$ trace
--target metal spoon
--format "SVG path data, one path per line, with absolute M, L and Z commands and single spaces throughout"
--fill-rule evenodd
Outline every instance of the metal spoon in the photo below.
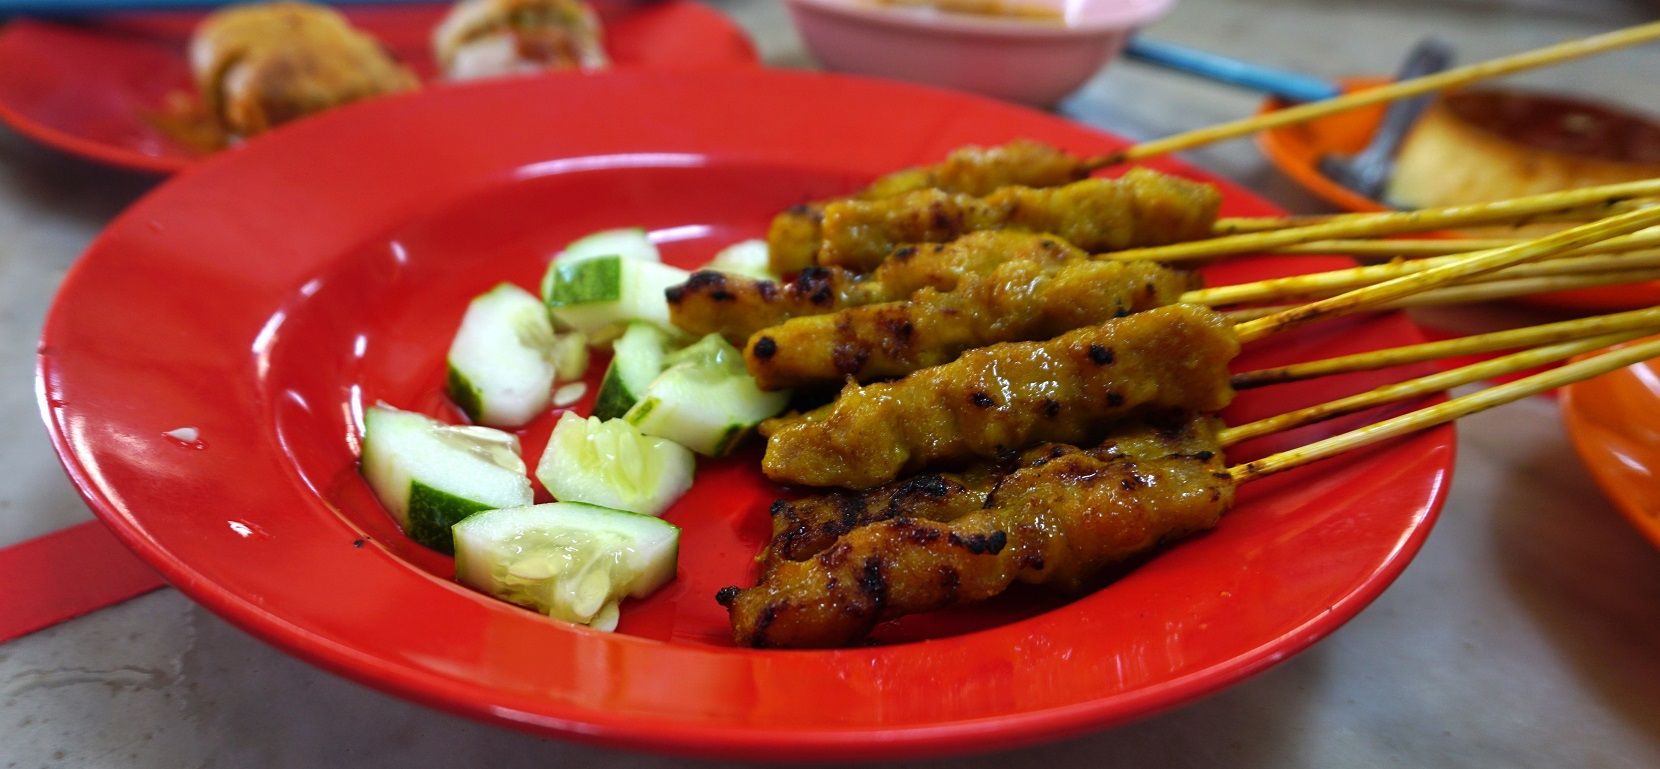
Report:
M 1382 194 L 1392 173 L 1395 157 L 1405 137 L 1434 96 L 1426 95 L 1395 101 L 1388 107 L 1383 120 L 1370 142 L 1361 152 L 1352 156 L 1328 155 L 1322 157 L 1318 165 L 1322 174 L 1360 195 L 1376 200 Z M 1453 53 L 1449 46 L 1431 38 L 1422 40 L 1414 46 L 1397 75 L 1397 80 L 1416 78 L 1446 69 L 1452 63 Z

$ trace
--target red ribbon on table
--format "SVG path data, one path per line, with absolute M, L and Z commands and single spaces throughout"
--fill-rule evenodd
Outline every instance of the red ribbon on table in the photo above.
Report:
M 101 522 L 91 521 L 0 549 L 0 585 L 5 585 L 5 597 L 0 602 L 0 643 L 126 600 L 163 586 L 165 582 L 125 547 Z

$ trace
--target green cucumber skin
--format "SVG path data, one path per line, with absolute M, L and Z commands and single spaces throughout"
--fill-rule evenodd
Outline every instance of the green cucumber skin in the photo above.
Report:
M 462 372 L 453 366 L 449 366 L 447 378 L 446 391 L 452 402 L 470 419 L 477 423 L 483 411 L 483 407 L 479 390 L 467 378 Z
M 548 291 L 547 306 L 554 308 L 584 304 L 617 301 L 622 297 L 622 257 L 598 257 L 555 266 L 555 273 Z
M 453 555 L 454 549 L 451 527 L 473 514 L 493 508 L 449 494 L 416 481 L 412 481 L 408 506 L 408 522 L 405 534 L 420 544 L 443 553 Z
M 614 362 L 607 370 L 602 382 L 591 414 L 603 420 L 623 417 L 637 400 L 636 395 L 629 391 Z

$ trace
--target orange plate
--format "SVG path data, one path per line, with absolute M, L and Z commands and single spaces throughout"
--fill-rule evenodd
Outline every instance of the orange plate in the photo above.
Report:
M 1602 489 L 1630 521 L 1655 545 L 1660 548 L 1660 359 L 1654 359 L 1563 388 L 1560 400 L 1563 418 L 1576 451 Z
M 1324 176 L 1318 169 L 1319 158 L 1331 153 L 1350 154 L 1360 151 L 1371 139 L 1383 117 L 1385 106 L 1379 105 L 1261 132 L 1258 139 L 1259 147 L 1276 167 L 1304 188 L 1340 209 L 1356 212 L 1371 212 L 1391 210 L 1388 206 L 1354 192 Z M 1580 310 L 1616 310 L 1640 308 L 1660 304 L 1660 281 L 1528 296 L 1516 300 L 1531 305 Z M 1390 82 L 1380 77 L 1350 77 L 1339 81 L 1346 93 Z M 1260 115 L 1287 107 L 1283 100 L 1271 98 L 1261 108 Z

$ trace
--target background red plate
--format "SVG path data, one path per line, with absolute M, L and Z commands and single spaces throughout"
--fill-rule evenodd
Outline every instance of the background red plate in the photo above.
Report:
M 242 627 L 332 670 L 425 703 L 526 729 L 659 751 L 772 759 L 894 757 L 1006 748 L 1122 722 L 1208 693 L 1285 659 L 1352 617 L 1396 576 L 1417 550 L 1445 493 L 1454 434 L 1446 427 L 1251 485 L 1216 531 L 1181 544 L 1104 589 L 1068 604 L 1022 592 L 985 608 L 944 613 L 884 630 L 885 645 L 813 653 L 732 649 L 714 590 L 749 579 L 775 487 L 760 479 L 753 453 L 701 466 L 696 487 L 666 514 L 684 529 L 679 579 L 651 598 L 626 605 L 619 634 L 576 629 L 465 590 L 448 580 L 450 561 L 406 542 L 354 472 L 357 409 L 378 399 L 442 414 L 443 355 L 468 298 L 505 278 L 533 287 L 549 255 L 572 238 L 605 226 L 646 225 L 675 264 L 699 264 L 723 244 L 762 233 L 771 214 L 795 202 L 849 190 L 884 171 L 935 160 L 959 145 L 1031 137 L 1089 155 L 1124 143 L 1047 115 L 972 97 L 847 77 L 749 70 L 556 76 L 445 89 L 352 106 L 250 142 L 165 184 L 118 219 L 71 272 L 48 318 L 38 361 L 43 414 L 68 472 L 97 514 L 177 587 Z M 1255 347 L 1241 365 L 1264 365 L 1421 339 L 1402 316 L 1336 322 Z M 1369 374 L 1248 392 L 1227 415 L 1235 423 L 1380 382 Z M 1299 257 L 1221 264 L 1209 276 L 1223 283 L 1333 265 L 1330 260 Z M 1237 460 L 1354 425 L 1360 416 L 1239 449 Z M 1273 214 L 1268 204 L 1223 183 L 1228 215 Z M 202 442 L 186 446 L 162 434 L 183 425 L 199 428 Z M 538 455 L 548 420 L 526 431 L 527 455 Z
M 64 23 L 19 19 L 0 28 L 0 119 L 33 139 L 93 161 L 145 172 L 172 173 L 201 160 L 204 153 L 173 140 L 153 123 L 170 92 L 194 93 L 185 51 L 200 13 L 179 12 L 126 15 L 85 22 Z M 755 51 L 743 32 L 721 13 L 690 0 L 666 0 L 646 5 L 599 1 L 607 48 L 616 66 L 689 68 L 754 64 Z M 348 8 L 343 11 L 354 23 L 376 37 L 425 81 L 433 80 L 436 70 L 429 44 L 433 28 L 449 9 L 447 3 Z
M 1652 360 L 1562 388 L 1560 401 L 1563 418 L 1576 451 L 1602 489 L 1638 530 L 1656 546 L 1660 548 L 1660 360 Z

